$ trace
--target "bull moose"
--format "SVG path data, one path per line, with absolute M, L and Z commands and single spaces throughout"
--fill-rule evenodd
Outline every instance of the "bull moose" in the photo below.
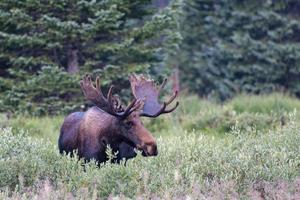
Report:
M 93 158 L 99 163 L 104 162 L 108 160 L 106 149 L 109 144 L 113 152 L 118 152 L 114 161 L 118 162 L 123 159 L 128 159 L 136 156 L 134 148 L 141 151 L 143 156 L 156 156 L 158 153 L 156 140 L 148 130 L 144 126 L 140 117 L 157 117 L 162 114 L 171 112 L 175 110 L 179 104 L 178 101 L 172 109 L 167 109 L 167 106 L 174 101 L 177 96 L 177 91 L 173 93 L 169 100 L 160 104 L 158 100 L 160 92 L 164 87 L 166 83 L 166 78 L 160 86 L 157 86 L 154 81 L 146 78 L 142 75 L 131 75 L 130 78 L 131 89 L 134 97 L 133 101 L 125 108 L 117 97 L 112 94 L 113 86 L 111 86 L 105 99 L 100 87 L 100 78 L 97 77 L 94 85 L 90 75 L 85 75 L 80 82 L 81 89 L 86 99 L 96 104 L 85 112 L 76 112 L 72 113 L 66 117 L 62 125 L 58 142 L 59 149 L 60 153 L 72 153 L 76 149 L 79 157 L 84 158 L 86 162 Z

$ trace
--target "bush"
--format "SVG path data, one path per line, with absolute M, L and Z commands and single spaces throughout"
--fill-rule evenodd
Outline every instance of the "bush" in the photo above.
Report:
M 299 156 L 300 150 L 299 144 L 300 140 L 299 127 L 293 119 L 286 126 L 280 129 L 263 132 L 251 129 L 240 130 L 238 127 L 234 127 L 226 138 L 219 138 L 207 136 L 198 131 L 190 132 L 177 130 L 175 137 L 158 138 L 159 156 L 148 158 L 139 155 L 134 159 L 128 161 L 126 166 L 106 163 L 99 168 L 92 162 L 83 167 L 82 162 L 78 162 L 77 159 L 59 155 L 57 147 L 43 140 L 38 140 L 28 137 L 28 133 L 21 133 L 13 135 L 11 129 L 2 130 L 0 138 L 0 187 L 5 191 L 5 187 L 9 187 L 13 191 L 15 191 L 14 195 L 32 195 L 39 194 L 37 188 L 42 186 L 55 195 L 72 195 L 79 197 L 86 194 L 88 199 L 93 196 L 104 197 L 119 195 L 124 195 L 131 198 L 138 196 L 148 199 L 152 197 L 173 198 L 191 194 L 195 187 L 201 186 L 201 192 L 213 191 L 215 187 L 221 187 L 221 191 L 226 191 L 229 195 L 236 192 L 242 196 L 247 195 L 248 190 L 258 182 L 265 181 L 272 183 L 279 180 L 289 182 L 295 180 L 299 175 L 300 160 Z M 12 195 L 12 193 L 5 192 L 0 195 Z M 45 191 L 43 195 L 49 195 Z
M 50 179 L 51 181 L 66 180 L 71 181 L 73 176 L 77 173 L 81 173 L 83 169 L 79 162 L 78 164 L 76 158 L 72 159 L 58 155 L 57 147 L 52 144 L 44 140 L 33 139 L 33 138 L 27 136 L 28 133 L 21 131 L 19 134 L 13 135 L 11 129 L 1 129 L 0 146 L 0 188 L 9 187 L 13 189 L 22 186 L 28 186 L 34 184 L 35 181 L 39 180 Z
M 0 121 L 0 128 L 4 128 L 9 127 L 11 128 L 13 133 L 18 134 L 21 130 L 26 130 L 28 134 L 33 137 L 38 138 L 43 138 L 47 140 L 49 140 L 53 143 L 57 143 L 59 132 L 60 134 L 60 128 L 63 122 L 63 117 L 61 116 L 52 117 L 46 116 L 42 117 L 29 117 L 19 116 L 13 119 L 7 120 L 4 115 L 3 117 L 2 115 L 3 120 Z M 0 118 L 1 120 L 1 116 L 0 114 Z
M 300 111 L 300 101 L 295 98 L 290 97 L 279 94 L 271 94 L 273 95 L 255 96 L 244 95 L 238 96 L 222 105 L 208 101 L 204 99 L 200 99 L 196 96 L 184 97 L 180 99 L 180 105 L 177 111 L 171 115 L 160 116 L 160 118 L 146 123 L 150 130 L 154 132 L 161 132 L 173 135 L 177 133 L 177 130 L 183 131 L 188 130 L 186 131 L 200 130 L 209 133 L 221 135 L 231 130 L 231 127 L 236 126 L 240 128 L 238 129 L 244 130 L 249 127 L 255 127 L 255 129 L 260 131 L 277 128 L 285 125 L 289 120 L 288 113 L 295 111 Z M 296 112 L 296 120 L 300 120 L 299 112 Z
M 228 104 L 233 107 L 234 110 L 239 113 L 247 112 L 252 113 L 256 113 L 269 114 L 274 113 L 281 114 L 287 112 L 293 112 L 295 109 L 299 111 L 300 109 L 300 102 L 297 98 L 293 98 L 289 96 L 278 93 L 273 93 L 275 94 L 265 95 L 240 95 L 232 99 Z
M 146 127 L 156 136 L 167 136 L 182 135 L 179 133 L 186 131 L 191 132 L 194 130 L 221 136 L 230 131 L 233 126 L 239 127 L 242 131 L 250 127 L 255 127 L 256 130 L 261 131 L 272 129 L 283 126 L 289 122 L 288 113 L 296 110 L 296 119 L 298 122 L 300 118 L 299 113 L 300 106 L 299 100 L 278 94 L 274 94 L 269 96 L 238 96 L 231 101 L 229 101 L 222 105 L 218 104 L 193 96 L 179 98 L 180 105 L 176 111 L 170 115 L 163 115 L 156 119 L 151 119 L 143 118 Z M 62 124 L 64 116 L 59 116 L 53 117 L 47 116 L 41 117 L 28 117 L 20 115 L 14 118 L 8 119 L 4 114 L 0 115 L 0 128 L 12 127 L 13 132 L 18 132 L 23 129 L 28 130 L 30 136 L 46 138 L 55 143 L 57 142 L 60 127 Z

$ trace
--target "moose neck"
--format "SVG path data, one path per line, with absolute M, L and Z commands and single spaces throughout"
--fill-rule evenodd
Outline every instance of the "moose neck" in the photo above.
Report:
M 95 140 L 101 139 L 104 144 L 107 145 L 115 145 L 113 144 L 122 142 L 122 138 L 118 134 L 120 130 L 120 120 L 116 117 L 112 115 L 111 115 L 106 112 L 95 106 L 86 111 L 86 112 L 83 120 L 81 126 L 81 132 L 84 133 L 88 133 L 91 135 L 93 135 Z

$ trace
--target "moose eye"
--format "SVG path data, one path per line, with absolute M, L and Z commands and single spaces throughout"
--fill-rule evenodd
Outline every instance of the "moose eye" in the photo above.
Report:
M 130 127 L 134 126 L 133 125 L 133 122 L 129 121 L 125 123 L 127 124 L 126 125 Z

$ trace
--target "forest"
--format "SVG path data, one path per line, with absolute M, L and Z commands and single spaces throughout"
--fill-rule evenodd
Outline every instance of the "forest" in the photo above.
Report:
M 295 0 L 108 0 L 0 0 L 0 199 L 300 199 L 300 113 L 300 2 Z M 158 84 L 168 80 L 158 102 L 165 102 L 175 94 L 172 104 L 175 110 L 154 119 L 142 117 L 142 123 L 157 141 L 158 156 L 145 157 L 142 152 L 135 150 L 137 155 L 132 159 L 117 164 L 113 162 L 118 153 L 108 145 L 105 150 L 108 160 L 100 165 L 95 159 L 87 163 L 76 155 L 72 156 L 59 153 L 58 140 L 65 117 L 76 111 L 87 112 L 95 103 L 89 99 L 79 83 L 87 73 L 93 80 L 100 76 L 101 88 L 104 94 L 110 93 L 110 86 L 114 85 L 113 96 L 125 105 L 130 105 L 131 100 L 137 97 L 130 78 L 134 74 L 143 75 Z M 95 104 L 102 109 L 101 104 Z

